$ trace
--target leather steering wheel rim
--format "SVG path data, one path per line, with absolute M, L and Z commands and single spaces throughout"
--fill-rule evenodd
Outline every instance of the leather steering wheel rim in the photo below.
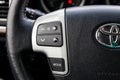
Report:
M 13 0 L 9 11 L 7 26 L 8 26 L 7 29 L 7 41 L 8 51 L 9 55 L 8 53 L 10 63 L 12 66 L 12 70 L 15 76 L 16 80 L 30 80 L 28 76 L 26 74 L 25 70 L 22 70 L 25 68 L 21 68 L 24 66 L 21 63 L 21 62 L 18 56 L 21 55 L 19 54 L 23 52 L 19 52 L 26 48 L 27 49 L 32 50 L 31 41 L 31 34 L 34 21 L 26 18 L 24 14 L 25 7 L 27 3 L 30 0 Z M 26 34 L 21 34 L 23 32 Z M 23 41 L 18 41 L 21 39 Z M 23 36 L 26 35 L 26 37 Z M 19 37 L 18 35 L 19 33 Z

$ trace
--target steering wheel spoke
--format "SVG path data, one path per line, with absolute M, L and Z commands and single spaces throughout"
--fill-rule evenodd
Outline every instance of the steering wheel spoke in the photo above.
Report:
M 68 72 L 68 67 L 67 50 L 66 34 L 65 21 L 65 10 L 63 9 L 64 10 L 57 11 L 42 17 L 38 18 L 35 23 L 33 28 L 32 35 L 32 43 L 33 51 L 36 52 L 44 52 L 47 56 L 49 60 L 49 64 L 52 66 L 50 66 L 52 71 L 54 75 L 66 75 Z

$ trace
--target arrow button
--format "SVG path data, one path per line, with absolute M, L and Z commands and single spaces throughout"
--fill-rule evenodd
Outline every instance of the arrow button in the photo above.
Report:
M 41 42 L 45 42 L 46 39 L 45 38 L 41 38 L 40 40 Z

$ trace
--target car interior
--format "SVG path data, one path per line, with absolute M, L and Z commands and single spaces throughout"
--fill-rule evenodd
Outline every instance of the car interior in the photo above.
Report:
M 120 0 L 0 0 L 0 80 L 120 80 Z

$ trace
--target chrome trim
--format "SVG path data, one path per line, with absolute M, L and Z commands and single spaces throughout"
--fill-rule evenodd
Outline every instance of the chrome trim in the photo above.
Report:
M 7 19 L 5 18 L 0 18 L 0 21 L 7 21 Z
M 120 24 L 116 23 L 107 23 L 109 24 L 105 24 L 99 27 L 96 32 L 95 35 L 95 37 L 97 41 L 98 42 L 102 45 L 106 47 L 113 48 L 120 48 L 120 43 L 119 45 L 120 37 Z M 102 40 L 101 34 L 105 36 L 108 36 L 108 38 L 106 37 L 108 39 L 108 42 L 104 42 L 106 41 Z M 108 28 L 106 27 L 110 27 L 110 30 L 106 31 L 105 28 Z M 103 40 L 104 39 L 105 38 L 104 36 Z M 113 38 L 114 35 L 114 40 Z M 115 30 L 115 31 L 114 32 L 114 30 Z M 116 44 L 117 44 L 117 45 L 116 46 Z
M 4 1 L 0 1 L 0 4 L 4 4 L 6 2 Z
M 53 70 L 53 74 L 62 75 L 66 75 L 68 72 L 68 64 L 67 55 L 66 40 L 66 34 L 65 30 L 66 32 L 65 27 L 65 10 L 63 9 L 52 13 L 50 13 L 44 16 L 38 18 L 35 23 L 33 28 L 32 35 L 32 45 L 33 51 L 38 52 L 42 52 L 47 53 L 45 54 L 49 57 L 56 58 L 63 58 L 65 61 L 65 71 L 64 72 L 54 71 Z M 63 38 L 63 46 L 61 47 L 57 47 L 43 46 L 38 46 L 36 40 L 36 36 L 38 25 L 45 23 L 52 22 L 54 21 L 60 21 L 62 24 Z
M 12 0 L 9 0 L 9 8 L 12 2 Z
M 0 34 L 6 34 L 6 26 L 0 26 Z
M 0 18 L 0 21 L 7 21 L 7 18 Z M 9 0 L 9 8 L 12 2 L 12 0 Z

